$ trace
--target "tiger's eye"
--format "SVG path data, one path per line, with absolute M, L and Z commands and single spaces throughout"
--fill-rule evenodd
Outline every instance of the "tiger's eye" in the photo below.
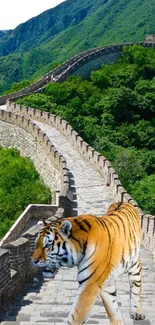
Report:
M 68 258 L 67 257 L 63 257 L 63 262 L 67 263 L 68 262 Z

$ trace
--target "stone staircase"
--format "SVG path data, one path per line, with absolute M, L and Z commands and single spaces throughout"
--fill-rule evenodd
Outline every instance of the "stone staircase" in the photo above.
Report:
M 23 290 L 14 301 L 3 319 L 1 325 L 61 325 L 66 323 L 67 317 L 75 297 L 76 291 L 78 284 L 76 280 L 76 269 L 63 269 L 56 275 L 55 279 L 42 280 L 41 275 L 36 278 L 34 278 L 32 282 L 28 283 Z M 143 284 L 142 291 L 143 311 L 147 318 L 143 321 L 134 321 L 129 318 L 129 287 L 127 275 L 123 275 L 120 280 L 117 281 L 118 295 L 118 303 L 122 312 L 126 325 L 135 324 L 155 325 L 155 310 L 154 306 L 155 302 L 155 263 L 154 263 L 150 252 L 142 246 L 141 251 L 143 270 Z M 98 298 L 93 307 L 87 324 L 101 324 L 108 325 L 109 321 L 102 303 Z
M 67 317 L 75 297 L 78 284 L 76 280 L 76 269 L 61 269 L 54 279 L 43 280 L 41 274 L 26 285 L 23 291 L 16 298 L 12 303 L 2 320 L 2 325 L 26 325 L 30 324 L 45 325 L 60 325 L 66 323 Z M 52 142 L 59 151 L 66 158 L 69 171 L 72 189 L 74 194 L 73 209 L 73 215 L 84 213 L 89 213 L 97 215 L 104 214 L 109 206 L 114 201 L 109 187 L 107 187 L 104 179 L 89 162 L 84 159 L 70 143 L 68 139 L 57 130 L 45 124 L 41 123 L 35 121 L 43 131 L 45 131 Z M 142 292 L 143 308 L 147 318 L 143 321 L 134 321 L 129 318 L 129 287 L 127 275 L 123 275 L 118 281 L 117 285 L 118 289 L 118 297 L 119 305 L 125 320 L 125 325 L 136 324 L 148 324 L 155 325 L 155 264 L 151 252 L 142 246 L 141 252 L 143 271 L 143 283 Z M 87 324 L 110 324 L 101 301 L 97 300 L 93 308 Z
M 113 201 L 112 194 L 110 188 L 106 186 L 105 180 L 101 174 L 86 160 L 83 157 L 73 146 L 69 141 L 67 137 L 63 135 L 57 130 L 55 128 L 45 124 L 35 121 L 35 122 L 47 135 L 57 150 L 65 157 L 69 171 L 71 187 L 73 192 L 73 215 L 88 213 L 96 215 L 101 215 L 106 212 L 109 206 Z

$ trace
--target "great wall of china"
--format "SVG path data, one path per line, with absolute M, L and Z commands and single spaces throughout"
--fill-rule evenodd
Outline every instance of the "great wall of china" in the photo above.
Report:
M 92 50 L 78 55 L 72 58 L 59 67 L 50 72 L 36 83 L 16 93 L 0 97 L 0 105 L 6 104 L 5 110 L 1 106 L 0 113 L 0 138 L 2 146 L 15 146 L 17 139 L 21 138 L 17 147 L 22 153 L 24 138 L 26 138 L 24 150 L 22 154 L 31 156 L 29 152 L 25 152 L 26 143 L 31 143 L 33 152 L 38 156 L 37 150 L 40 150 L 40 160 L 44 158 L 44 162 L 49 161 L 48 166 L 44 165 L 41 169 L 50 169 L 52 164 L 58 173 L 57 178 L 57 182 L 59 185 L 59 194 L 57 200 L 49 206 L 37 205 L 30 204 L 1 242 L 0 247 L 0 307 L 3 311 L 11 300 L 21 291 L 25 283 L 36 275 L 36 270 L 31 264 L 31 255 L 34 248 L 34 240 L 38 231 L 40 226 L 36 225 L 24 232 L 25 228 L 31 219 L 50 218 L 51 219 L 72 214 L 75 206 L 75 210 L 79 213 L 91 213 L 91 203 L 98 216 L 101 212 L 101 206 L 97 208 L 97 204 L 103 205 L 103 214 L 112 201 L 128 201 L 137 207 L 141 217 L 142 234 L 143 244 L 146 248 L 145 254 L 147 255 L 147 247 L 153 254 L 155 249 L 155 216 L 144 214 L 138 205 L 126 191 L 121 184 L 117 174 L 109 161 L 97 152 L 79 136 L 79 135 L 66 121 L 51 114 L 32 108 L 21 106 L 10 101 L 16 98 L 22 97 L 29 93 L 37 91 L 53 78 L 53 82 L 57 81 L 61 82 L 80 67 L 88 62 L 106 54 L 119 53 L 124 45 L 122 44 Z M 69 153 L 68 144 L 72 146 L 82 160 L 82 162 L 76 158 L 77 162 L 74 162 L 76 170 L 79 171 L 80 165 L 84 162 L 92 168 L 92 172 L 96 180 L 99 174 L 101 178 L 94 185 L 94 190 L 98 191 L 98 187 L 103 190 L 99 193 L 101 202 L 93 200 L 93 196 L 88 198 L 90 206 L 86 212 L 83 206 L 87 204 L 87 200 L 81 208 L 78 200 L 83 200 L 85 193 L 90 190 L 89 185 L 83 193 L 80 188 L 85 187 L 85 177 L 83 177 L 83 184 L 78 187 L 76 181 L 74 185 L 75 172 L 72 172 L 70 165 L 69 158 L 66 158 Z M 60 142 L 58 147 L 54 142 L 56 138 L 62 135 L 67 154 L 64 153 Z M 141 46 L 152 47 L 155 43 L 149 39 L 144 43 L 137 43 Z M 47 176 L 41 175 L 45 182 L 48 179 L 49 171 Z M 56 130 L 52 138 L 50 135 L 51 129 Z M 154 287 L 152 283 L 152 301 L 154 301 L 153 290 Z M 152 268 L 154 269 L 153 258 L 151 257 Z M 150 277 L 152 282 L 153 277 L 152 272 Z M 146 322 L 146 324 L 155 324 L 152 322 Z M 78 201 L 79 207 L 76 206 L 76 201 Z M 35 163 L 39 165 L 38 158 Z M 12 132 L 11 136 L 8 134 Z M 29 139 L 25 137 L 32 137 Z
M 111 55 L 111 54 L 120 55 L 121 52 L 124 46 L 131 46 L 136 44 L 140 46 L 149 47 L 150 47 L 154 46 L 155 42 L 154 40 L 154 36 L 147 35 L 149 36 L 146 38 L 144 42 L 134 43 L 118 44 L 96 48 L 89 50 L 90 51 L 80 53 L 74 56 L 45 75 L 40 79 L 38 81 L 23 89 L 8 95 L 2 96 L 0 96 L 0 105 L 4 105 L 8 99 L 16 99 L 32 93 L 35 92 L 41 91 L 42 87 L 46 85 L 47 83 L 52 81 L 63 82 L 67 77 L 68 76 L 73 74 L 80 68 L 90 62 L 96 61 L 99 58 Z M 101 64 L 100 60 L 98 66 L 96 66 L 96 70 Z

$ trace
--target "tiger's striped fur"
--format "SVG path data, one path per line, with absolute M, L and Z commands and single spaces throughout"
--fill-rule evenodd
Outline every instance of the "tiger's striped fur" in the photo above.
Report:
M 141 310 L 141 265 L 139 253 L 141 239 L 140 218 L 137 211 L 133 205 L 121 202 L 112 204 L 105 215 L 101 217 L 97 217 L 89 215 L 81 215 L 77 217 L 64 218 L 50 224 L 46 224 L 39 234 L 36 243 L 36 248 L 32 257 L 33 262 L 38 266 L 48 268 L 56 271 L 61 267 L 65 266 L 70 267 L 77 266 L 78 270 L 77 278 L 79 285 L 75 301 L 69 315 L 67 324 L 72 325 L 79 325 L 85 322 L 94 303 L 98 294 L 102 300 L 110 320 L 110 325 L 121 325 L 125 324 L 117 304 L 117 296 L 115 284 L 115 280 L 123 273 L 128 272 L 130 287 L 130 317 L 138 320 L 145 318 Z

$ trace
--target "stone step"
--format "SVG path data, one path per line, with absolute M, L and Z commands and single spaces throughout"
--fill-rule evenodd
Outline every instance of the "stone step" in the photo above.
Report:
M 7 320 L 9 321 L 3 321 L 2 320 L 1 325 L 18 325 L 21 323 L 18 321 L 13 321 L 9 320 L 11 321 Z
M 66 323 L 67 319 L 54 318 L 47 319 L 49 318 L 37 318 L 33 317 L 29 320 L 13 321 L 10 320 L 2 322 L 1 325 L 42 325 L 40 324 L 45 325 L 63 325 Z M 91 325 L 104 325 L 108 325 L 110 324 L 108 319 L 106 317 L 101 319 L 96 319 L 90 318 L 86 323 L 86 324 Z M 142 321 L 138 321 L 128 320 L 128 321 L 127 325 L 149 325 L 154 325 L 155 323 L 153 320 L 151 321 L 147 319 Z
M 60 270 L 54 280 L 45 280 L 43 281 L 39 279 L 26 285 L 23 291 L 12 304 L 2 321 L 1 325 L 65 325 L 72 304 L 75 298 L 78 285 L 76 278 L 76 273 L 75 269 Z M 59 151 L 59 149 L 66 159 L 75 193 L 77 201 L 77 207 L 75 206 L 75 212 L 81 213 L 84 212 L 99 215 L 105 212 L 113 200 L 110 188 L 107 187 L 103 178 L 88 161 L 85 161 L 77 151 L 61 133 L 47 125 L 36 122 L 48 135 L 52 142 Z M 121 310 L 123 317 L 126 321 L 126 325 L 133 325 L 137 324 L 150 325 L 155 325 L 155 262 L 152 254 L 142 246 L 141 250 L 142 266 L 142 292 L 143 308 L 147 318 L 143 321 L 134 321 L 129 318 L 129 287 L 128 276 L 124 275 L 117 281 L 119 306 Z M 101 301 L 97 300 L 92 309 L 90 317 L 87 324 L 92 324 L 107 325 L 110 323 L 107 317 L 105 310 Z
M 23 321 L 19 322 L 5 321 L 0 324 L 3 325 L 64 325 L 66 320 L 61 321 L 63 322 L 58 321 L 56 322 L 48 321 L 47 319 L 44 321 L 43 322 L 40 318 L 40 320 L 35 322 L 36 321 Z M 90 320 L 85 324 L 92 325 L 102 325 L 103 323 L 103 319 L 102 321 Z M 109 325 L 109 321 L 108 319 L 104 319 L 104 325 Z M 132 322 L 131 324 L 131 322 L 127 325 L 131 325 L 134 323 Z M 144 322 L 143 324 L 145 325 Z M 138 324 L 140 325 L 140 323 Z

